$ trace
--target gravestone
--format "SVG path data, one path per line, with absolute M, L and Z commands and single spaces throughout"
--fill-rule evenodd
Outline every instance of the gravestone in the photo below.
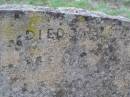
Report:
M 1 5 L 0 8 L 0 97 L 130 97 L 130 22 L 127 18 L 110 16 L 103 14 L 86 11 L 82 9 L 66 8 L 53 9 L 45 7 L 38 6 L 18 5 Z

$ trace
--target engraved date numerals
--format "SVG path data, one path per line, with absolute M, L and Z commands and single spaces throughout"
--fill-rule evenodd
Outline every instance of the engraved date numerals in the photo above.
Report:
M 55 33 L 54 30 L 55 29 L 48 29 L 47 33 L 47 37 L 54 40 L 61 40 L 59 39 L 63 38 L 64 34 L 64 30 L 60 28 L 59 27 Z

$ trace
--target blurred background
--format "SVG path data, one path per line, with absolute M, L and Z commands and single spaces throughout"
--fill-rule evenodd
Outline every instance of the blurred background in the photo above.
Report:
M 96 11 L 103 12 L 107 14 L 114 15 L 119 15 L 124 16 L 130 18 L 130 0 L 0 0 L 0 4 L 27 4 L 38 5 L 42 5 L 52 7 L 71 7 L 82 8 L 92 11 Z

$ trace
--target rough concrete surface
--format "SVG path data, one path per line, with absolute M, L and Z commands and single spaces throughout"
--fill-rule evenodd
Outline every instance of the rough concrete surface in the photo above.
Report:
M 80 9 L 75 9 L 71 8 L 65 9 L 62 8 L 58 9 L 54 9 L 37 6 L 19 5 L 2 5 L 0 8 L 0 97 L 130 97 L 130 21 L 122 17 L 116 17 L 108 16 L 104 14 L 100 14 L 87 11 Z

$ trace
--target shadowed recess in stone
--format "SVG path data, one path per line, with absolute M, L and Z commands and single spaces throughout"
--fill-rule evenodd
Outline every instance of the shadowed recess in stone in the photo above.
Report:
M 109 16 L 105 14 L 100 14 L 87 11 L 82 9 L 66 8 L 61 8 L 53 9 L 45 7 L 40 6 L 22 5 L 1 5 L 0 8 L 0 97 L 130 97 L 130 21 L 126 18 L 123 17 Z

